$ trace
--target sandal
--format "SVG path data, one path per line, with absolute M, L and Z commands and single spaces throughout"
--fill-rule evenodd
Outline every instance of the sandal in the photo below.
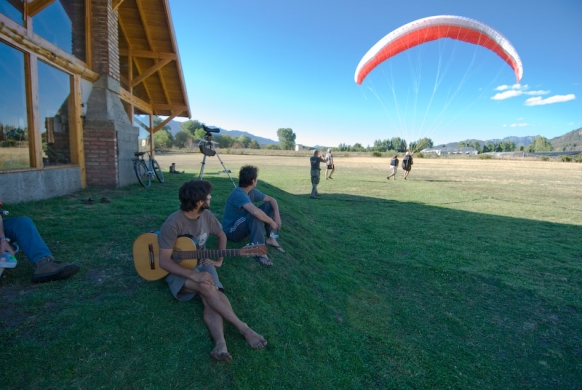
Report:
M 259 256 L 254 256 L 254 259 L 261 265 L 265 267 L 270 267 L 272 266 L 272 262 L 269 260 L 267 256 L 263 255 Z

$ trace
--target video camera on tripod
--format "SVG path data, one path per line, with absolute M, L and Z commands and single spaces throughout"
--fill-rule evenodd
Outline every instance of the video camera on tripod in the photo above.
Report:
M 206 156 L 216 156 L 224 169 L 218 173 L 227 173 L 227 174 L 233 185 L 236 189 L 236 185 L 230 175 L 231 171 L 226 168 L 214 146 L 219 143 L 212 141 L 212 133 L 220 133 L 220 128 L 212 126 L 210 127 L 203 124 L 203 128 L 206 132 L 204 138 L 200 140 L 198 145 L 201 152 L 204 155 L 199 176 L 199 179 L 203 179 L 203 177 L 206 161 Z
M 212 156 L 216 155 L 216 151 L 213 145 L 218 144 L 212 140 L 212 133 L 219 133 L 221 128 L 213 127 L 209 127 L 203 124 L 203 128 L 206 132 L 206 133 L 203 139 L 201 139 L 198 145 L 201 152 L 206 156 Z

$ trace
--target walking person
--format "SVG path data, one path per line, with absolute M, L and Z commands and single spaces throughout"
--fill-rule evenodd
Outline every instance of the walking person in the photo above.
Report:
M 394 180 L 396 180 L 396 176 L 397 168 L 399 164 L 398 156 L 396 153 L 392 159 L 391 158 L 390 164 L 391 172 L 391 176 L 390 174 L 387 178 L 389 181 L 391 177 L 394 177 Z
M 329 179 L 327 178 L 332 179 L 332 175 L 335 169 L 333 158 L 333 156 L 331 152 L 331 148 L 328 148 L 327 153 L 325 157 L 326 169 L 325 174 L 326 180 Z M 329 176 L 328 178 L 328 171 L 330 171 Z
M 320 162 L 327 162 L 319 155 L 319 151 L 315 149 L 313 156 L 310 157 L 311 173 L 311 177 L 312 189 L 310 197 L 314 199 L 320 194 L 317 192 L 317 186 L 320 181 Z
M 406 152 L 406 156 L 403 159 L 402 164 L 402 168 L 404 172 L 404 179 L 406 180 L 408 175 L 409 175 L 411 168 L 413 164 L 413 160 L 411 154 L 410 156 L 410 152 Z

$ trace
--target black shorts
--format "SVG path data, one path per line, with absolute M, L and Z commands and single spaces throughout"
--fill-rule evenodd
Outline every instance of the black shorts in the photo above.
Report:
M 328 164 L 327 167 L 327 169 L 334 169 L 334 165 L 332 164 Z

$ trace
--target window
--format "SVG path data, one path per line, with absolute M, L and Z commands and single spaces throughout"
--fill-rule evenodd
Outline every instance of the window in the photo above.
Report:
M 0 41 L 0 83 L 2 87 L 0 95 L 0 169 L 4 170 L 30 167 L 29 136 L 29 130 L 27 114 L 24 66 L 24 53 Z
M 72 0 L 56 0 L 33 17 L 33 29 L 35 33 L 52 43 L 67 53 L 71 54 L 83 61 L 86 61 L 85 54 L 85 2 Z
M 5 0 L 0 0 L 0 13 L 3 14 L 14 21 L 21 25 L 24 25 L 23 11 L 24 7 L 23 0 L 11 0 L 13 1 Z
M 39 109 L 42 139 L 43 149 L 43 162 L 45 166 L 50 165 L 58 165 L 71 163 L 70 145 L 69 116 L 69 97 L 71 93 L 71 79 L 69 75 L 41 61 L 38 62 L 39 98 Z

